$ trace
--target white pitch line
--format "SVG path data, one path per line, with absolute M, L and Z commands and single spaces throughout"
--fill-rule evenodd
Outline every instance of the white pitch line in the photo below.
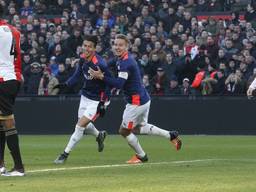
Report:
M 63 171 L 75 170 L 88 169 L 106 168 L 121 167 L 135 166 L 150 165 L 154 165 L 171 164 L 177 164 L 194 163 L 200 162 L 215 161 L 219 161 L 228 160 L 226 159 L 199 159 L 195 160 L 181 161 L 163 162 L 143 163 L 144 164 L 121 164 L 103 165 L 94 165 L 90 166 L 74 167 L 53 168 L 47 169 L 30 170 L 25 172 L 29 173 L 33 173 L 46 172 Z

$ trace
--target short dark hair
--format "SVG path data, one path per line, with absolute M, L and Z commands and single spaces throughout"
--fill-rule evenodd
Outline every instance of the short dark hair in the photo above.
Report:
M 98 37 L 94 35 L 86 35 L 84 38 L 84 40 L 86 40 L 94 43 L 95 48 L 98 42 Z
M 4 8 L 0 3 L 0 18 L 2 18 L 4 14 Z

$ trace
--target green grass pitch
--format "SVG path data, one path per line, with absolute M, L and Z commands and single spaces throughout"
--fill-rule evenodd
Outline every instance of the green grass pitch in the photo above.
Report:
M 149 157 L 149 162 L 141 165 L 136 165 L 128 166 L 124 163 L 134 154 L 128 146 L 125 140 L 119 136 L 107 136 L 105 150 L 101 153 L 97 153 L 97 146 L 95 140 L 92 136 L 85 136 L 73 151 L 67 161 L 64 165 L 54 165 L 53 161 L 64 148 L 70 136 L 64 136 L 21 136 L 20 141 L 24 163 L 27 173 L 26 177 L 0 177 L 0 192 L 80 192 L 84 191 L 89 192 L 198 192 L 256 192 L 256 136 L 182 136 L 183 142 L 183 147 L 181 151 L 176 152 L 171 144 L 163 138 L 150 136 L 139 136 L 140 141 Z M 7 148 L 6 150 L 6 157 L 7 167 L 11 169 L 12 163 Z

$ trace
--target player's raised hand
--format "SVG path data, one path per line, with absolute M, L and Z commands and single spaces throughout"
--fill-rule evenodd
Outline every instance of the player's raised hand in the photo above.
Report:
M 91 68 L 90 67 L 88 73 L 95 79 L 100 79 L 101 81 L 104 77 L 104 74 L 98 66 L 97 69 L 98 70 L 94 70 Z

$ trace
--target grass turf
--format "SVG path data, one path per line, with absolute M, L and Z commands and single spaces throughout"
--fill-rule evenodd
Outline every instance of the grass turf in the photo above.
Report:
M 1 186 L 0 191 L 9 192 L 17 191 L 22 192 L 55 192 L 59 191 L 64 192 L 79 192 L 83 191 L 94 192 L 162 192 L 166 191 L 185 192 L 256 192 L 256 167 L 255 169 L 256 157 L 255 149 L 256 143 L 256 137 L 252 136 L 182 136 L 184 146 L 181 151 L 176 152 L 169 142 L 163 138 L 146 136 L 139 137 L 141 143 L 149 157 L 149 162 L 139 166 L 126 166 L 125 162 L 134 154 L 128 146 L 125 140 L 119 136 L 108 136 L 105 144 L 107 148 L 101 153 L 97 153 L 97 145 L 94 138 L 90 136 L 86 136 L 76 147 L 64 165 L 54 165 L 53 161 L 64 148 L 70 136 L 64 136 L 21 136 L 20 141 L 23 158 L 27 173 L 26 177 L 0 177 Z M 6 163 L 8 168 L 11 168 L 12 162 L 8 153 L 6 153 Z M 118 165 L 118 167 L 100 167 L 100 165 Z M 46 169 L 51 169 L 42 173 L 41 171 Z M 66 170 L 60 170 L 60 168 L 66 168 Z

